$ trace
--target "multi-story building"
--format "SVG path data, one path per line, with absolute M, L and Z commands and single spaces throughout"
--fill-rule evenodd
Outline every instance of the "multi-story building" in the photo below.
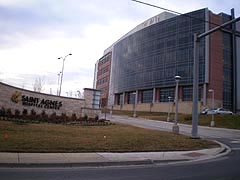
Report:
M 101 58 L 99 59 L 95 65 L 95 74 L 94 87 L 99 90 L 101 90 L 101 96 L 100 103 L 101 107 L 107 105 L 109 90 L 110 73 L 111 67 L 111 59 L 112 53 L 110 52 L 106 54 Z
M 98 62 L 96 88 L 102 90 L 105 98 L 107 97 L 109 106 L 113 105 L 115 109 L 129 110 L 133 109 L 135 102 L 137 110 L 150 111 L 168 111 L 167 103 L 174 100 L 176 83 L 174 77 L 177 75 L 182 77 L 180 82 L 178 95 L 180 104 L 179 111 L 183 113 L 191 113 L 192 109 L 193 89 L 193 39 L 194 33 L 203 33 L 234 18 L 234 11 L 232 10 L 230 15 L 222 13 L 216 15 L 206 8 L 178 16 L 173 14 L 164 12 L 144 22 L 132 30 L 117 41 L 104 52 L 104 56 Z M 236 70 L 240 68 L 240 38 L 229 32 L 230 31 L 240 30 L 240 23 L 236 23 L 236 26 L 232 25 L 223 30 L 211 34 L 200 41 L 199 54 L 199 110 L 205 107 L 211 106 L 212 94 L 209 89 L 214 90 L 215 96 L 215 107 L 223 107 L 231 110 L 235 112 L 240 110 L 240 72 Z M 112 62 L 106 65 L 108 71 L 105 76 L 102 74 L 104 67 L 102 61 L 109 55 Z M 102 80 L 107 77 L 106 81 Z M 173 107 L 176 104 L 172 103 Z

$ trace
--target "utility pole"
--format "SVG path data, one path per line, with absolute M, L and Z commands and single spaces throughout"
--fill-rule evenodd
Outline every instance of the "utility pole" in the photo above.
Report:
M 57 59 L 63 59 L 63 63 L 62 67 L 61 76 L 60 86 L 59 93 L 59 97 L 61 94 L 61 90 L 63 77 L 64 65 L 65 59 L 69 56 L 73 54 L 70 53 L 64 57 L 60 57 Z
M 192 120 L 192 138 L 199 138 L 198 133 L 198 102 L 199 94 L 198 96 L 199 80 L 199 45 L 201 38 L 203 38 L 219 30 L 240 20 L 240 17 L 233 19 L 225 23 L 210 30 L 198 35 L 198 34 L 195 33 L 194 36 L 194 61 L 193 80 L 193 103 Z M 230 31 L 229 33 L 235 33 L 239 36 L 240 33 L 238 32 L 234 32 Z

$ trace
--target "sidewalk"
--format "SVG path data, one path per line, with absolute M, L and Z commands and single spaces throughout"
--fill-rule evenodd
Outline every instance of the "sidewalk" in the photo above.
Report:
M 221 147 L 217 148 L 199 150 L 195 151 L 182 151 L 160 152 L 148 152 L 126 153 L 6 153 L 0 153 L 0 167 L 72 167 L 77 166 L 82 167 L 105 166 L 110 166 L 133 165 L 145 165 L 150 164 L 169 163 L 184 162 L 205 160 L 214 158 L 226 155 L 231 151 L 230 148 L 225 145 L 221 144 Z

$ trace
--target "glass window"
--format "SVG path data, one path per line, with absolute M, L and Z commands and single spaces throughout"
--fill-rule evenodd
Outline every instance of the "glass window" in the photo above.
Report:
M 123 99 L 124 101 L 123 96 L 123 94 L 120 94 L 120 98 L 119 101 L 120 99 L 119 104 L 122 105 L 123 103 Z
M 232 109 L 233 105 L 233 70 L 232 65 L 233 67 L 232 60 L 232 51 L 231 53 L 232 45 L 231 41 L 232 43 L 231 35 L 227 34 L 228 33 L 223 33 L 223 48 L 224 48 L 223 52 L 224 64 L 223 62 L 224 68 L 223 66 L 224 72 L 223 70 L 224 75 L 223 86 L 223 107 L 227 109 Z M 225 21 L 228 19 L 225 14 L 223 17 L 223 20 Z
M 142 93 L 142 103 L 152 103 L 153 99 L 153 90 L 143 90 Z
M 135 104 L 135 102 L 136 92 L 132 92 L 128 93 L 128 104 Z
M 188 86 L 186 87 L 182 87 L 182 100 L 185 101 L 192 101 L 193 99 L 193 87 L 192 86 Z M 199 97 L 198 99 L 200 102 L 201 98 L 202 90 L 200 87 L 199 89 L 198 93 L 199 91 Z
M 168 96 L 169 97 L 171 97 L 170 100 L 171 101 L 173 101 L 175 97 L 175 88 L 163 88 L 165 89 L 160 89 L 160 102 L 168 102 L 169 100 Z
M 191 87 L 184 87 L 182 88 L 183 96 L 182 97 L 183 101 L 192 101 L 193 97 L 193 88 Z
M 133 91 L 140 89 L 152 89 L 156 87 L 171 87 L 175 86 L 174 76 L 177 74 L 182 76 L 182 83 L 186 85 L 192 85 L 193 79 L 192 80 L 193 58 L 193 34 L 197 32 L 201 33 L 205 31 L 205 21 L 195 21 L 185 16 L 180 15 L 164 21 L 155 24 L 138 31 L 117 42 L 114 46 L 112 68 L 114 75 L 111 80 L 114 84 L 114 92 L 119 93 Z M 205 41 L 201 39 L 200 46 L 200 72 L 199 77 L 200 83 L 204 83 L 205 69 L 205 50 L 204 52 Z M 191 16 L 205 20 L 205 13 L 206 9 L 202 9 L 188 14 Z

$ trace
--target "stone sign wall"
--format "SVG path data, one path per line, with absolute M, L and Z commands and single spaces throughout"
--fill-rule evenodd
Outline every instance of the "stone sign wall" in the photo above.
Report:
M 99 108 L 93 108 L 92 104 L 89 104 L 89 102 L 92 102 L 93 96 L 90 96 L 88 91 L 98 91 L 93 89 L 87 89 L 84 91 L 88 96 L 85 97 L 88 99 L 80 99 L 64 97 L 54 95 L 39 93 L 19 88 L 8 85 L 0 82 L 0 108 L 11 109 L 13 113 L 15 110 L 19 110 L 21 113 L 25 108 L 29 112 L 33 109 L 37 114 L 41 114 L 44 110 L 46 114 L 50 115 L 55 112 L 57 115 L 61 115 L 63 113 L 71 117 L 74 113 L 78 117 L 83 117 L 85 114 L 89 117 L 93 117 L 97 115 L 99 116 L 100 111 Z

